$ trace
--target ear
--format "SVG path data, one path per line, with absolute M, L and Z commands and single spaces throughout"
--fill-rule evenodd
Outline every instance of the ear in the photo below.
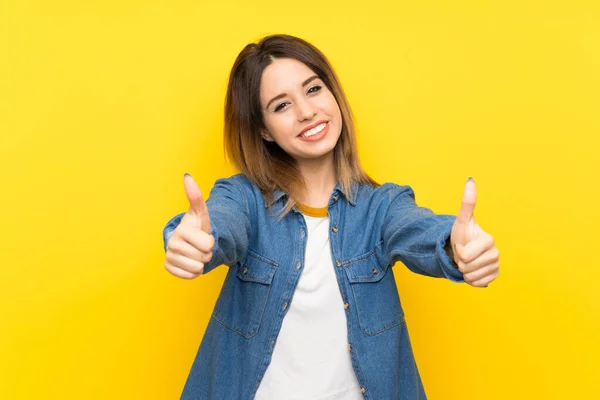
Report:
M 262 129 L 264 130 L 261 130 L 261 135 L 263 139 L 270 142 L 274 142 L 274 140 L 270 134 L 266 129 Z

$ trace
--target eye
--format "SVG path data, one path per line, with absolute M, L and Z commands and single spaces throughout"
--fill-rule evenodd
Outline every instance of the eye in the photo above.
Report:
M 277 112 L 281 110 L 289 103 L 286 102 L 284 102 L 279 104 L 275 107 L 274 111 Z
M 315 85 L 315 86 L 310 87 L 308 91 L 308 93 L 312 93 L 320 91 L 323 88 L 319 85 Z

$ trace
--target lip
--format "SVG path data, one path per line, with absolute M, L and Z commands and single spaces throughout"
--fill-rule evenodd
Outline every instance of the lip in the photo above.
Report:
M 319 125 L 323 123 L 327 123 L 329 121 L 324 120 L 320 120 L 306 127 L 300 132 L 298 136 L 299 136 L 311 129 L 314 128 Z
M 329 122 L 326 122 L 326 125 L 324 129 L 320 132 L 312 136 L 308 137 L 298 136 L 299 140 L 303 141 L 304 142 L 317 142 L 323 139 L 327 134 L 329 130 Z

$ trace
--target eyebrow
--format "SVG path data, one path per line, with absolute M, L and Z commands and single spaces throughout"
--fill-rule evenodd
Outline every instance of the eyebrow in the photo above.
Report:
M 288 95 L 286 93 L 282 93 L 272 98 L 267 104 L 265 108 L 269 108 L 269 107 L 271 103 L 284 97 Z M 302 83 L 302 87 L 306 86 L 307 85 L 314 80 L 319 78 L 319 76 L 315 75 L 313 75 L 307 79 Z

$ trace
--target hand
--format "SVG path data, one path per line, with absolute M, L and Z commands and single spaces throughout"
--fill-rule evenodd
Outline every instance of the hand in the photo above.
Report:
M 451 243 L 454 255 L 454 260 L 463 274 L 465 282 L 476 287 L 485 287 L 499 275 L 499 251 L 495 246 L 493 237 L 489 234 L 481 229 L 475 222 L 473 214 L 476 201 L 476 188 L 475 183 L 470 177 L 466 184 L 463 196 L 461 208 L 459 213 L 452 228 L 451 235 Z
M 189 209 L 173 233 L 167 244 L 165 267 L 171 274 L 184 279 L 194 279 L 203 273 L 204 265 L 212 259 L 212 250 L 215 242 L 214 237 L 210 234 L 211 228 L 208 209 L 197 184 L 189 174 L 184 174 L 184 186 L 189 203 Z

